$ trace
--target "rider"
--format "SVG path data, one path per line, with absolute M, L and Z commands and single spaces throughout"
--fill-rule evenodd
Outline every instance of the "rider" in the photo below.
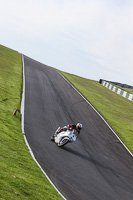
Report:
M 82 128 L 82 124 L 81 123 L 77 123 L 77 125 L 72 124 L 74 125 L 70 124 L 69 125 L 62 127 L 64 128 L 59 129 L 59 131 L 55 132 L 55 133 L 51 138 L 51 140 L 54 140 L 55 135 L 58 134 L 63 131 L 72 130 L 70 131 L 75 130 L 76 130 L 76 134 L 78 138 L 78 135 L 79 137 L 80 131 Z

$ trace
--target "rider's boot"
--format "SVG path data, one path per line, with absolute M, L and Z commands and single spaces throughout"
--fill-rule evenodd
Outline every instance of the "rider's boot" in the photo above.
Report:
M 59 132 L 55 132 L 53 136 L 51 136 L 51 140 L 54 141 L 55 139 L 55 138 Z
M 52 137 L 51 135 L 51 139 L 53 142 L 55 138 L 54 134 Z
M 51 140 L 54 141 L 56 136 L 57 136 L 58 132 L 55 132 L 53 136 L 51 136 Z
M 51 139 L 53 142 L 55 138 L 60 131 L 60 126 L 56 131 L 52 137 L 51 135 Z

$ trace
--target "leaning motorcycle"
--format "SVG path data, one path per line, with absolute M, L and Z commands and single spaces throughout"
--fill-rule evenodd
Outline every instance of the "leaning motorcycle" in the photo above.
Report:
M 61 147 L 67 144 L 67 143 L 71 143 L 76 141 L 77 137 L 76 130 L 69 130 L 63 131 L 57 134 L 57 133 L 60 129 L 60 126 L 56 131 L 54 135 L 54 142 L 59 146 L 57 147 Z

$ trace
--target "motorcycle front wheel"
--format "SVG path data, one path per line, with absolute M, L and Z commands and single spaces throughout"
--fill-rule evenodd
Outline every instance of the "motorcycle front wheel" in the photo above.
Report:
M 58 147 L 61 147 L 65 145 L 69 142 L 69 139 L 68 138 L 64 138 L 58 143 Z

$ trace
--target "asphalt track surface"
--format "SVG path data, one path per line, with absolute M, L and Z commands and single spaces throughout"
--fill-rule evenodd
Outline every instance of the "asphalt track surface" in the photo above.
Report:
M 29 144 L 37 160 L 54 184 L 64 196 L 68 200 L 133 200 L 133 159 L 109 128 L 96 112 L 92 108 L 62 77 L 56 70 L 29 58 L 24 55 L 25 71 L 25 84 L 26 88 L 25 97 L 25 119 L 24 123 L 25 133 Z M 76 142 L 72 144 L 68 144 L 62 148 L 60 148 L 53 142 L 49 140 L 51 136 L 60 125 L 61 127 L 70 123 L 76 123 L 79 122 L 83 124 L 83 128 L 81 132 L 80 136 Z

